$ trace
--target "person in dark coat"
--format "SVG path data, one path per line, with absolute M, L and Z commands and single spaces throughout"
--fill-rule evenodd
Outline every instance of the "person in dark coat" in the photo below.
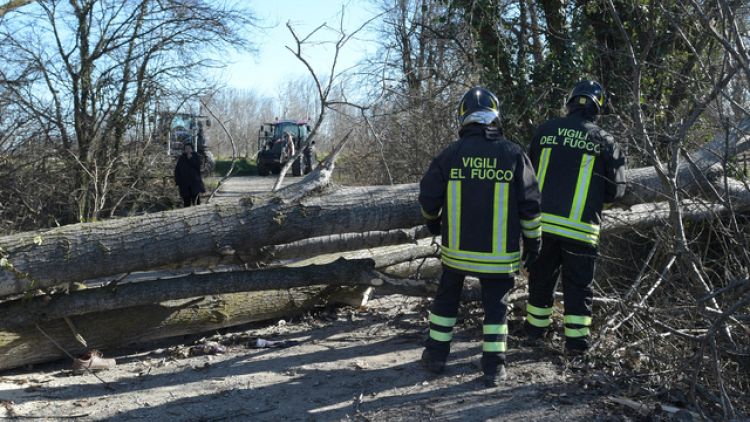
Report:
M 184 207 L 200 204 L 200 193 L 205 192 L 201 174 L 201 164 L 200 157 L 193 152 L 192 144 L 186 143 L 183 148 L 183 153 L 178 159 L 174 173 L 175 181 L 179 189 L 180 195 L 183 200 Z
M 541 197 L 541 215 L 542 247 L 538 258 L 528 270 L 529 299 L 527 304 L 526 331 L 529 345 L 544 346 L 552 321 L 554 310 L 554 291 L 559 278 L 561 282 L 564 300 L 565 356 L 582 356 L 588 352 L 593 312 L 593 282 L 603 208 L 624 196 L 626 185 L 626 159 L 614 137 L 597 125 L 596 120 L 606 107 L 606 92 L 597 81 L 583 80 L 576 85 L 567 100 L 567 116 L 549 120 L 538 127 L 530 146 L 530 159 L 536 169 Z
M 522 265 L 528 268 L 538 254 L 541 235 L 540 194 L 531 162 L 520 146 L 508 140 L 502 134 L 499 101 L 493 93 L 481 87 L 474 87 L 465 94 L 458 107 L 459 140 L 449 145 L 432 162 L 420 183 L 419 201 L 428 228 L 433 235 L 441 235 L 441 258 L 443 270 L 438 288 L 428 316 L 429 334 L 421 360 L 426 369 L 437 374 L 443 372 L 449 354 L 465 276 L 476 276 L 480 281 L 484 311 L 481 366 L 483 373 L 482 380 L 487 387 L 494 387 L 507 376 L 505 368 L 508 330 L 507 319 L 507 294 L 514 284 L 516 273 Z

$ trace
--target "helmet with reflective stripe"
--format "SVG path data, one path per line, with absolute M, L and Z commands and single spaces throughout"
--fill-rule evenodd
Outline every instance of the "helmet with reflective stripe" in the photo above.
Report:
M 458 122 L 460 126 L 464 126 L 473 123 L 488 125 L 498 120 L 500 115 L 499 106 L 499 102 L 496 96 L 488 90 L 481 87 L 473 87 L 464 95 L 460 102 L 457 112 Z
M 584 80 L 577 83 L 569 96 L 566 104 L 569 106 L 585 106 L 589 99 L 592 101 L 596 109 L 597 113 L 601 113 L 606 103 L 606 95 L 604 89 L 598 82 L 590 80 Z

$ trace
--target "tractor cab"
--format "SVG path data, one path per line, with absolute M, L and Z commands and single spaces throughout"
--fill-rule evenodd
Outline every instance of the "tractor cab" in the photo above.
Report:
M 293 158 L 296 153 L 306 143 L 310 129 L 308 123 L 302 120 L 282 120 L 271 123 L 265 123 L 261 125 L 258 136 L 258 151 L 256 161 L 259 175 L 266 176 L 271 173 L 278 174 L 286 163 Z M 294 161 L 292 165 L 292 176 L 300 176 L 303 172 L 307 174 L 311 171 L 314 164 L 314 145 L 308 145 L 303 152 L 303 156 Z
M 210 151 L 206 134 L 206 130 L 211 124 L 210 119 L 206 116 L 184 113 L 160 112 L 158 116 L 158 122 L 159 133 L 166 145 L 168 155 L 177 158 L 182 154 L 184 145 L 189 143 L 200 157 L 202 165 L 202 173 L 209 174 L 212 172 L 214 165 L 214 158 L 212 152 Z

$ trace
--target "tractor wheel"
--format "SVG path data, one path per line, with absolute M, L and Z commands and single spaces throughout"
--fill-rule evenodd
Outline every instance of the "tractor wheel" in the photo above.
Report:
M 257 162 L 257 168 L 259 176 L 268 176 L 270 173 L 270 171 L 268 167 L 261 162 L 259 162 L 261 161 Z
M 301 158 L 298 158 L 293 162 L 292 167 L 292 176 L 297 177 L 301 176 Z

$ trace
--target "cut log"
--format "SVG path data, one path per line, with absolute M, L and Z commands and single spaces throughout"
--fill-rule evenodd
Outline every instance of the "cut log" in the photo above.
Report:
M 302 313 L 326 302 L 326 297 L 333 291 L 324 287 L 310 287 L 298 289 L 229 294 L 175 301 L 83 315 L 70 318 L 76 330 L 86 341 L 89 347 L 106 350 L 127 345 L 183 335 L 200 333 L 221 328 L 277 318 L 286 318 Z M 67 356 L 34 325 L 12 330 L 0 329 L 0 371 L 30 364 L 46 362 L 66 357 Z M 68 352 L 76 356 L 84 351 L 84 347 L 77 341 L 71 327 L 61 319 L 42 323 L 37 326 Z

